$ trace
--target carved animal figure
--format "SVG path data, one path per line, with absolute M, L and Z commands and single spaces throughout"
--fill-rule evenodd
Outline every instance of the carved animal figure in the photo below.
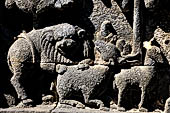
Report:
M 77 94 L 80 96 L 82 96 L 84 100 L 83 102 L 88 105 L 92 104 L 96 104 L 100 109 L 103 109 L 104 107 L 104 103 L 97 97 L 100 97 L 106 90 L 108 86 L 109 80 L 111 76 L 108 72 L 109 72 L 109 67 L 100 65 L 91 66 L 90 65 L 88 69 L 83 70 L 77 65 L 75 66 L 60 66 L 59 73 L 60 73 L 57 78 L 57 90 L 59 97 L 59 101 L 58 107 L 60 107 L 59 105 L 62 104 L 64 104 L 78 107 L 83 108 L 86 106 L 77 100 L 70 100 L 71 98 L 72 97 Z M 62 69 L 63 68 L 65 69 Z M 60 71 L 61 70 L 63 71 Z
M 170 59 L 170 33 L 165 33 L 161 28 L 157 28 L 154 33 L 154 37 L 148 42 L 145 42 L 145 48 L 147 49 L 145 59 L 145 63 L 143 64 L 148 65 L 154 65 L 156 64 L 161 65 L 159 64 L 164 65 L 169 65 Z
M 161 28 L 157 28 L 154 33 L 154 38 L 158 44 L 159 46 L 160 44 L 160 48 L 163 53 L 163 54 L 166 58 L 167 59 L 169 64 L 170 64 L 170 33 L 168 33 L 164 32 Z
M 61 24 L 60 24 L 42 29 L 38 30 L 34 30 L 28 33 L 22 33 L 19 35 L 17 40 L 13 43 L 8 52 L 8 61 L 9 67 L 13 73 L 13 77 L 11 78 L 11 82 L 15 89 L 18 95 L 18 96 L 22 101 L 22 105 L 26 105 L 27 104 L 26 100 L 31 100 L 28 96 L 23 85 L 22 86 L 24 76 L 28 76 L 27 73 L 31 71 L 31 67 L 36 65 L 37 66 L 41 65 L 39 66 L 44 70 L 46 70 L 52 72 L 56 72 L 55 68 L 56 64 L 60 63 L 63 64 L 75 64 L 83 59 L 84 55 L 83 50 L 87 47 L 89 47 L 89 45 L 84 44 L 83 39 L 84 38 L 79 39 L 79 32 L 81 35 L 81 32 L 76 31 L 75 27 L 69 24 L 65 23 Z M 88 53 L 87 50 L 85 53 L 89 54 Z M 90 49 L 85 49 L 88 50 Z M 76 55 L 79 54 L 78 56 Z
M 127 85 L 128 84 L 132 84 L 130 85 L 137 83 L 139 84 L 139 88 L 140 87 L 142 92 L 141 97 L 140 103 L 138 104 L 139 110 L 145 110 L 145 111 L 147 110 L 143 108 L 143 104 L 145 97 L 146 92 L 146 88 L 150 82 L 151 80 L 155 75 L 155 67 L 153 66 L 135 66 L 130 69 L 126 69 L 121 71 L 120 73 L 115 75 L 115 79 L 116 85 L 118 89 L 119 93 L 118 94 L 118 109 L 123 108 L 123 109 L 125 108 L 121 107 L 122 96 L 123 92 L 125 89 Z
M 116 47 L 114 44 L 110 43 L 106 43 L 106 42 L 102 40 L 98 40 L 96 41 L 95 42 L 95 46 L 96 50 L 100 53 L 99 58 L 100 56 L 101 60 L 105 61 L 112 65 L 114 65 L 118 63 L 118 59 L 120 56 L 120 52 Z
M 83 96 L 85 105 L 86 104 L 94 104 L 98 105 L 100 109 L 104 109 L 104 105 L 102 101 L 97 99 L 105 92 L 108 86 L 110 80 L 113 73 L 109 71 L 109 67 L 107 65 L 116 65 L 116 62 L 118 56 L 119 58 L 119 53 L 118 49 L 113 45 L 115 44 L 108 43 L 102 40 L 98 40 L 94 42 L 96 50 L 97 51 L 99 52 L 99 58 L 100 56 L 103 61 L 108 62 L 107 64 L 98 65 L 99 63 L 98 64 L 93 66 L 89 66 L 88 64 L 81 64 L 73 66 L 59 66 L 58 71 L 57 71 L 59 74 L 57 78 L 57 90 L 59 97 L 59 105 L 62 104 L 67 104 L 78 107 L 84 108 L 85 106 L 81 103 L 79 101 L 73 100 L 68 100 L 71 95 L 72 94 L 79 93 L 79 95 Z

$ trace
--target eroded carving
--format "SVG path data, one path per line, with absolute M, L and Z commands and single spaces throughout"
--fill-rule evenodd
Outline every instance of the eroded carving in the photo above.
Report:
M 155 64 L 162 65 L 160 64 L 165 65 L 169 65 L 169 44 L 170 46 L 169 42 L 170 38 L 169 35 L 170 37 L 169 33 L 165 33 L 161 28 L 157 28 L 154 33 L 154 37 L 148 42 L 144 42 L 144 45 L 147 50 L 145 58 L 145 62 L 144 65 L 157 65 Z
M 15 88 L 19 98 L 24 102 L 20 104 L 25 105 L 26 105 L 32 101 L 28 96 L 23 85 L 22 86 L 23 78 L 24 76 L 28 76 L 27 73 L 31 71 L 31 67 L 36 66 L 34 65 L 40 64 L 40 67 L 44 70 L 46 70 L 50 72 L 56 72 L 56 64 L 60 63 L 63 64 L 75 64 L 83 59 L 88 56 L 83 53 L 84 48 L 88 47 L 79 37 L 75 27 L 69 24 L 63 23 L 65 24 L 61 24 L 54 26 L 53 26 L 38 30 L 34 30 L 28 33 L 21 33 L 18 37 L 18 38 L 14 43 L 9 50 L 8 55 L 8 63 L 10 68 L 13 73 L 13 77 L 11 78 L 11 82 L 12 84 Z M 78 58 L 74 56 L 76 55 L 74 54 L 79 54 Z M 26 101 L 29 100 L 28 102 Z
M 170 33 L 164 31 L 160 28 L 157 28 L 154 33 L 154 37 L 150 39 L 144 36 L 144 34 L 148 26 L 145 27 L 145 21 L 142 14 L 144 12 L 155 15 L 157 10 L 153 10 L 159 6 L 159 0 L 133 0 L 134 4 L 130 4 L 130 0 L 79 0 L 13 0 L 5 0 L 5 6 L 9 9 L 16 5 L 19 9 L 33 14 L 33 27 L 42 22 L 40 28 L 47 25 L 49 26 L 42 29 L 33 30 L 27 33 L 24 31 L 16 37 L 16 41 L 11 46 L 8 53 L 8 63 L 13 75 L 11 79 L 11 82 L 15 89 L 21 102 L 19 103 L 17 107 L 29 107 L 34 105 L 34 100 L 30 97 L 24 84 L 28 76 L 34 76 L 33 72 L 37 70 L 39 75 L 42 72 L 50 74 L 54 76 L 51 88 L 57 97 L 43 94 L 42 104 L 50 104 L 57 103 L 57 108 L 71 108 L 75 107 L 80 108 L 93 107 L 102 110 L 116 109 L 120 111 L 127 111 L 122 104 L 124 104 L 123 95 L 128 86 L 138 85 L 141 90 L 141 97 L 135 97 L 140 100 L 138 107 L 138 111 L 145 111 L 150 110 L 144 104 L 145 101 L 151 103 L 147 100 L 150 95 L 146 98 L 148 92 L 154 93 L 156 104 L 162 107 L 164 106 L 164 100 L 168 97 L 165 90 L 169 90 L 169 79 L 170 45 Z M 41 16 L 50 21 L 48 22 L 43 21 L 37 21 Z M 169 106 L 168 108 L 169 99 L 168 99 L 165 106 L 165 112 L 168 112 Z M 147 89 L 152 83 L 156 88 Z M 134 11 L 126 9 L 128 5 L 132 7 Z M 122 8 L 119 7 L 117 2 L 120 2 Z M 114 92 L 118 89 L 118 94 Z M 153 35 L 146 32 L 146 34 Z M 118 103 L 117 100 L 117 94 L 118 96 Z M 52 14 L 48 17 L 51 12 Z M 106 100 L 109 101 L 107 104 Z
M 139 84 L 139 88 L 140 87 L 142 92 L 141 95 L 141 99 L 139 105 L 138 103 L 139 110 L 144 111 L 145 111 L 146 113 L 147 109 L 143 108 L 143 104 L 145 97 L 146 93 L 146 89 L 148 85 L 151 80 L 155 75 L 155 73 L 156 71 L 154 66 L 136 66 L 129 69 L 121 70 L 121 72 L 120 73 L 115 75 L 115 79 L 116 85 L 119 91 L 118 96 L 118 110 L 121 109 L 119 110 L 124 110 L 126 109 L 122 108 L 121 104 L 122 98 L 122 94 L 123 96 L 124 91 L 128 84 L 131 84 L 132 85 L 136 83 Z
M 94 66 L 89 66 L 88 69 L 82 70 L 83 69 L 78 67 L 80 66 L 65 66 L 65 69 L 61 72 L 60 73 L 57 78 L 57 90 L 59 97 L 59 103 L 58 107 L 60 107 L 60 104 L 66 104 L 80 108 L 85 108 L 85 105 L 87 105 L 94 104 L 101 109 L 104 109 L 104 104 L 100 99 L 99 97 L 107 90 L 108 82 L 111 76 L 108 72 L 109 72 L 109 68 L 108 66 L 96 65 Z M 69 100 L 69 96 L 75 96 L 70 94 L 76 94 L 79 96 L 83 97 L 83 100 L 81 100 L 84 104 L 81 103 L 80 100 Z M 63 68 L 63 66 L 60 66 L 60 68 Z

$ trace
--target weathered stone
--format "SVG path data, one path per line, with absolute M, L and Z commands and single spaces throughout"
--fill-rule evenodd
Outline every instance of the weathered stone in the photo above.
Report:
M 102 101 L 97 98 L 98 95 L 102 95 L 106 90 L 108 86 L 109 80 L 111 76 L 108 72 L 109 72 L 109 68 L 106 66 L 98 65 L 94 65 L 96 66 L 90 66 L 89 69 L 84 70 L 80 70 L 77 66 L 67 66 L 66 70 L 63 74 L 59 74 L 57 78 L 57 90 L 59 97 L 59 103 L 64 104 L 68 104 L 74 106 L 81 106 L 81 108 L 83 108 L 85 107 L 82 103 L 78 102 L 80 100 L 66 100 L 70 97 L 68 96 L 75 96 L 70 94 L 78 93 L 77 94 L 85 99 L 82 101 L 86 104 L 94 103 L 95 104 L 100 108 L 104 107 L 104 105 Z M 100 88 L 100 89 L 97 88 L 101 87 Z
M 169 33 L 170 29 L 169 25 L 169 0 L 162 1 L 158 0 L 69 0 L 2 0 L 0 4 L 0 59 L 1 69 L 3 74 L 0 79 L 0 107 L 9 107 L 19 105 L 16 107 L 31 107 L 29 108 L 14 108 L 2 109 L 2 112 L 81 112 L 105 112 L 101 110 L 112 110 L 116 112 L 121 111 L 135 112 L 140 111 L 155 111 L 160 112 L 164 109 L 165 101 L 169 96 L 169 84 L 170 79 L 169 72 L 170 72 L 169 65 L 170 60 L 169 53 Z M 39 104 L 54 104 L 53 108 L 46 109 L 39 107 L 34 108 L 30 106 Z M 8 61 L 9 67 L 14 74 L 12 77 L 8 71 L 6 58 L 9 45 L 10 47 L 8 57 Z M 12 84 L 15 88 L 16 92 L 10 87 L 10 78 Z M 19 104 L 15 93 L 18 94 L 19 99 L 21 100 Z M 117 87 L 119 91 L 118 98 L 118 106 L 117 103 Z M 100 108 L 100 111 L 94 111 L 93 108 Z M 165 106 L 165 113 L 168 108 Z M 15 38 L 16 41 L 11 46 Z M 22 30 L 22 34 L 18 35 Z M 147 42 L 142 45 L 145 40 Z M 141 98 L 139 96 L 142 91 Z M 84 109 L 76 109 L 74 107 Z M 156 29 L 156 26 L 161 27 Z M 57 107 L 54 111 L 54 106 Z M 122 90 L 126 92 L 121 93 Z
M 11 82 L 12 84 L 15 88 L 19 98 L 22 100 L 27 100 L 28 96 L 23 85 L 22 84 L 21 78 L 27 74 L 31 72 L 31 68 L 36 68 L 33 66 L 39 65 L 44 70 L 55 73 L 55 68 L 56 64 L 60 63 L 65 64 L 74 64 L 84 58 L 84 56 L 88 56 L 83 54 L 82 50 L 83 52 L 84 47 L 82 46 L 88 47 L 84 44 L 79 42 L 81 40 L 76 32 L 76 30 L 74 26 L 64 23 L 66 24 L 61 24 L 54 26 L 53 26 L 38 30 L 34 30 L 28 33 L 22 33 L 18 36 L 18 40 L 16 40 L 9 50 L 8 57 L 8 61 L 9 67 L 13 73 L 14 74 L 12 78 L 11 77 Z M 76 54 L 79 53 L 79 57 L 74 57 L 75 53 Z
M 139 88 L 140 87 L 142 92 L 141 96 L 141 100 L 138 106 L 140 110 L 143 106 L 143 103 L 145 98 L 146 90 L 146 88 L 149 83 L 154 76 L 156 76 L 156 71 L 154 66 L 136 66 L 134 67 L 130 68 L 132 69 L 123 70 L 118 74 L 115 75 L 115 79 L 116 85 L 119 91 L 118 96 L 118 108 L 121 107 L 122 96 L 127 85 L 127 84 L 131 84 L 131 85 L 136 83 L 139 84 Z

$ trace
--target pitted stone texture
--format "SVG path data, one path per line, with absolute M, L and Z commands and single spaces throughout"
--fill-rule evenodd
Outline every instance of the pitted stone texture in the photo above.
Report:
M 15 109 L 17 108 L 0 109 L 0 112 L 3 113 L 124 113 L 126 112 L 113 111 L 109 111 L 105 112 L 107 111 L 102 111 L 91 109 L 74 109 L 76 108 L 68 109 L 63 108 L 57 109 L 58 108 L 54 109 L 54 106 L 39 106 L 37 107 L 32 108 L 28 108 L 22 109 L 24 108 L 19 108 Z M 135 111 L 135 113 L 157 113 L 159 112 L 137 112 Z M 130 113 L 134 113 L 134 112 L 127 112 Z
M 55 107 L 55 105 L 41 105 L 31 108 L 19 108 L 13 107 L 5 109 L 0 109 L 0 112 L 3 113 L 51 113 L 51 112 Z
M 70 5 L 75 1 L 73 0 L 35 0 L 37 1 L 31 0 L 6 0 L 5 2 L 5 6 L 8 8 L 12 8 L 14 5 L 15 3 L 17 7 L 25 12 L 35 13 L 39 13 L 44 12 L 42 11 L 48 9 L 52 8 L 56 8 L 61 10 L 62 9 L 65 7 L 69 6 Z
M 8 55 L 8 61 L 9 67 L 13 73 L 13 77 L 11 78 L 11 82 L 13 86 L 14 86 L 19 98 L 22 100 L 27 100 L 28 96 L 23 85 L 24 80 L 23 79 L 31 75 L 30 73 L 34 72 L 36 68 L 40 68 L 45 71 L 49 72 L 56 73 L 55 65 L 60 63 L 65 64 L 75 64 L 82 60 L 86 57 L 89 57 L 83 53 L 85 50 L 85 54 L 88 54 L 88 51 L 86 51 L 90 45 L 85 45 L 89 43 L 84 43 L 82 36 L 81 39 L 78 31 L 77 31 L 75 27 L 69 24 L 65 23 L 62 24 L 60 24 L 42 29 L 36 30 L 32 30 L 31 32 L 27 33 L 24 32 L 19 35 L 17 40 L 13 43 L 9 50 Z M 78 56 L 76 55 L 79 54 Z
M 116 85 L 119 91 L 118 98 L 118 107 L 122 106 L 121 105 L 122 97 L 123 92 L 128 84 L 131 84 L 132 85 L 136 83 L 139 84 L 139 88 L 140 87 L 142 92 L 141 96 L 141 100 L 138 106 L 139 107 L 139 111 L 143 107 L 143 103 L 145 98 L 146 90 L 146 88 L 150 82 L 152 78 L 156 75 L 156 71 L 154 66 L 136 66 L 129 69 L 125 69 L 124 71 L 124 69 L 119 73 L 115 75 L 115 79 Z
M 168 61 L 169 63 L 170 61 L 170 33 L 165 32 L 160 28 L 159 28 L 155 30 L 154 35 L 154 40 L 155 38 L 158 43 L 158 45 L 159 43 L 161 47 L 160 48 L 164 55 Z
M 87 104 L 91 103 L 91 102 L 96 104 L 100 106 L 98 107 L 104 107 L 104 105 L 102 101 L 98 100 L 100 96 L 101 95 L 106 91 L 109 83 L 109 80 L 111 76 L 108 72 L 109 72 L 109 70 L 108 66 L 96 65 L 92 66 L 90 66 L 89 69 L 82 70 L 77 66 L 68 66 L 64 69 L 66 70 L 63 74 L 59 74 L 57 78 L 57 90 L 59 97 L 59 102 L 62 104 L 76 105 L 76 106 L 81 103 L 77 102 L 78 100 L 75 101 L 71 100 L 66 100 L 71 96 L 75 96 L 70 94 L 80 94 L 78 95 L 84 98 L 84 102 Z
M 148 42 L 146 43 L 148 43 L 148 47 L 144 47 L 147 49 L 145 58 L 145 62 L 144 65 L 157 65 L 155 64 L 159 65 L 160 64 L 165 65 L 169 65 L 170 63 L 170 48 L 169 50 L 170 46 L 170 33 L 168 33 L 164 32 L 161 28 L 157 28 L 154 33 L 154 37 Z
M 145 7 L 149 9 L 152 9 L 156 7 L 157 5 L 158 7 L 159 0 L 144 0 Z M 122 9 L 123 8 L 124 8 L 128 7 L 126 6 L 129 2 L 129 0 L 123 0 L 121 4 Z
M 92 14 L 90 15 L 90 19 L 95 27 L 95 30 L 98 32 L 103 21 L 108 21 L 106 20 L 110 21 L 113 27 L 117 33 L 117 35 L 118 35 L 127 41 L 132 41 L 132 36 L 133 36 L 132 32 L 132 28 L 128 22 L 125 16 L 122 12 L 120 8 L 117 3 L 113 0 L 108 1 L 110 2 L 105 2 L 104 0 L 100 1 L 96 0 L 93 0 L 94 7 L 93 10 Z
M 116 47 L 114 44 L 110 43 L 106 43 L 106 42 L 102 40 L 98 40 L 96 41 L 95 42 L 95 46 L 96 50 L 100 53 L 99 57 L 100 55 L 101 60 L 105 61 L 113 65 L 115 65 L 118 61 L 119 56 L 120 58 L 120 52 Z M 97 58 L 96 60 L 98 60 Z

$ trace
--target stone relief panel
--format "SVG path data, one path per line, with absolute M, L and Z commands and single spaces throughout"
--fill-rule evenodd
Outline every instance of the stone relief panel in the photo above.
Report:
M 0 18 L 0 40 L 2 40 L 2 49 L 0 53 L 4 67 L 7 70 L 8 78 L 2 77 L 7 82 L 1 85 L 8 83 L 4 88 L 0 88 L 0 100 L 2 97 L 2 102 L 0 102 L 0 106 L 7 108 L 13 106 L 20 109 L 28 108 L 32 108 L 38 105 L 49 105 L 54 106 L 53 111 L 56 112 L 60 109 L 64 108 L 69 109 L 80 109 L 84 110 L 89 109 L 98 109 L 102 111 L 119 111 L 124 112 L 129 111 L 133 111 L 145 112 L 159 110 L 159 112 L 164 111 L 168 113 L 169 107 L 169 84 L 170 79 L 169 72 L 170 70 L 169 65 L 170 59 L 169 54 L 170 36 L 168 23 L 169 19 L 168 6 L 162 7 L 166 4 L 170 4 L 168 0 L 163 1 L 157 0 L 120 0 L 53 0 L 4 0 L 0 6 L 1 10 L 2 20 Z M 11 16 L 18 19 L 16 21 L 12 20 Z M 5 88 L 10 89 L 6 92 Z

